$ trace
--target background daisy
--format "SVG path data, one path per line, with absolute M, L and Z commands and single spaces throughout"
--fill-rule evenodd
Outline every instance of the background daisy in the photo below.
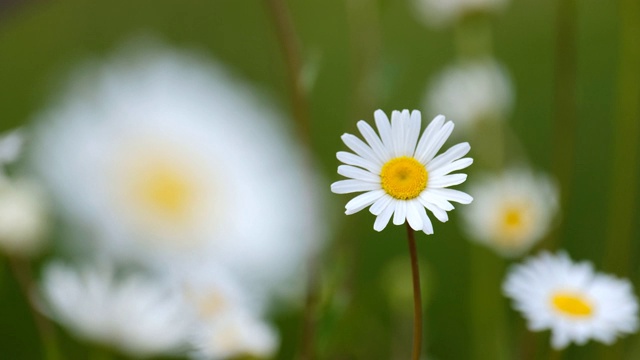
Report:
M 595 272 L 591 263 L 587 262 L 573 263 L 566 253 L 562 252 L 554 255 L 544 252 L 536 257 L 527 259 L 524 263 L 513 267 L 507 276 L 503 285 L 504 294 L 512 299 L 514 308 L 522 313 L 526 319 L 530 330 L 535 331 L 550 329 L 552 333 L 551 341 L 554 348 L 559 349 L 566 348 L 571 342 L 581 345 L 592 339 L 611 345 L 619 336 L 636 332 L 638 325 L 638 303 L 630 283 L 626 280 Z
M 558 206 L 558 193 L 554 184 L 545 174 L 534 174 L 529 170 L 521 168 L 507 170 L 503 173 L 498 175 L 485 175 L 469 185 L 467 191 L 474 195 L 474 202 L 469 206 L 462 209 L 465 231 L 471 239 L 490 247 L 501 255 L 511 257 L 520 255 L 528 250 L 548 232 L 556 215 Z

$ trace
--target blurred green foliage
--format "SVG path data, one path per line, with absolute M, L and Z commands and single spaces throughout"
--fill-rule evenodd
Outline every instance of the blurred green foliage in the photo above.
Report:
M 287 1 L 301 40 L 304 59 L 318 70 L 310 92 L 313 152 L 327 180 L 327 197 L 337 222 L 334 238 L 325 255 L 323 282 L 332 282 L 330 298 L 319 309 L 318 347 L 321 359 L 389 359 L 398 341 L 410 348 L 410 332 L 398 332 L 396 317 L 381 279 L 390 260 L 407 255 L 404 227 L 390 227 L 380 234 L 372 230 L 373 217 L 365 211 L 346 218 L 342 215 L 345 198 L 329 193 L 329 182 L 337 180 L 335 152 L 344 148 L 339 136 L 344 132 L 356 133 L 356 120 L 371 120 L 374 109 L 420 109 L 422 96 L 430 78 L 455 58 L 453 30 L 431 31 L 416 19 L 408 1 L 294 0 Z M 178 48 L 192 49 L 224 63 L 240 77 L 269 93 L 272 101 L 286 112 L 290 107 L 285 65 L 270 17 L 262 1 L 147 0 L 131 1 L 94 1 L 72 0 L 60 2 L 30 2 L 0 17 L 0 131 L 28 122 L 55 92 L 56 86 L 71 68 L 86 59 L 100 58 L 134 37 L 151 36 Z M 571 200 L 562 211 L 563 230 L 560 244 L 576 259 L 588 259 L 602 266 L 609 207 L 612 128 L 615 117 L 618 40 L 617 3 L 587 0 L 579 2 L 577 14 L 577 85 L 578 123 L 575 131 L 577 142 Z M 511 73 L 516 90 L 516 108 L 508 121 L 520 140 L 533 167 L 547 171 L 552 161 L 553 100 L 555 25 L 555 0 L 515 0 L 492 22 L 494 54 Z M 493 338 L 491 330 L 482 338 L 472 339 L 470 286 L 474 270 L 469 259 L 472 252 L 492 264 L 499 275 L 505 267 L 502 260 L 488 250 L 470 243 L 461 236 L 455 210 L 448 224 L 435 223 L 435 236 L 418 235 L 418 248 L 430 271 L 430 301 L 426 310 L 426 351 L 439 359 L 472 359 L 472 343 L 490 346 L 499 341 L 510 358 L 517 358 L 524 327 L 519 315 L 508 309 L 506 300 L 490 309 L 502 309 L 508 318 L 503 340 Z M 5 359 L 41 358 L 38 338 L 28 309 L 6 264 L 0 268 L 0 351 Z M 279 359 L 293 359 L 299 348 L 301 313 L 295 312 L 277 314 L 282 341 Z M 601 345 L 591 343 L 583 348 L 572 347 L 564 353 L 566 359 L 599 359 Z M 86 350 L 61 332 L 65 345 L 65 359 L 86 358 Z M 485 291 L 500 295 L 500 277 L 488 282 Z M 532 337 L 540 346 L 539 357 L 546 352 L 547 334 Z M 639 336 L 630 336 L 624 344 L 638 349 Z M 631 256 L 639 255 L 637 223 Z M 634 260 L 630 277 L 637 287 L 638 269 Z M 639 164 L 629 163 L 629 172 L 638 172 Z M 422 109 L 426 119 L 430 110 Z

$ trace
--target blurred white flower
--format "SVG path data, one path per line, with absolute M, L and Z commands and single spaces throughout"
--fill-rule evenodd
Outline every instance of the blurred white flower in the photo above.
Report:
M 476 183 L 471 183 L 466 191 L 474 196 L 474 203 L 464 208 L 462 212 L 466 232 L 470 238 L 490 247 L 501 255 L 510 257 L 520 255 L 529 249 L 547 233 L 557 212 L 558 202 L 558 195 L 557 190 L 552 181 L 546 176 L 542 174 L 532 174 L 529 170 L 520 169 L 506 170 L 502 175 L 485 175 Z
M 582 346 L 591 338 L 611 345 L 619 335 L 636 332 L 638 325 L 638 304 L 629 281 L 604 274 L 596 273 L 589 262 L 573 263 L 566 253 L 561 252 L 555 255 L 544 252 L 537 257 L 528 259 L 524 264 L 512 267 L 503 285 L 503 292 L 513 300 L 515 309 L 519 310 L 527 319 L 529 330 L 536 331 L 550 329 L 552 333 L 552 346 L 557 349 L 564 348 L 572 342 Z
M 439 74 L 431 84 L 425 97 L 425 107 L 434 113 L 445 113 L 459 125 L 461 129 L 472 130 L 474 125 L 481 121 L 503 119 L 512 106 L 514 96 L 510 79 L 504 68 L 494 61 L 487 60 L 475 62 L 467 62 L 449 67 Z
M 411 0 L 417 10 L 416 15 L 427 25 L 435 27 L 443 27 L 461 20 L 467 15 L 479 13 L 493 13 L 502 10 L 508 2 L 508 0 Z
M 38 172 L 46 179 L 70 218 L 80 224 L 93 226 L 102 237 L 99 246 L 115 256 L 126 256 L 137 261 L 150 261 L 161 267 L 175 266 L 205 259 L 226 267 L 243 281 L 251 281 L 256 291 L 278 285 L 286 287 L 285 278 L 292 278 L 321 237 L 320 230 L 325 224 L 316 191 L 306 180 L 314 178 L 302 160 L 302 150 L 288 138 L 276 113 L 256 98 L 254 89 L 243 87 L 220 67 L 183 53 L 156 50 L 138 51 L 121 53 L 109 62 L 78 75 L 56 105 L 39 117 L 34 162 Z
M 275 331 L 268 324 L 245 312 L 239 311 L 233 311 L 224 314 L 214 321 L 207 323 L 193 339 L 192 344 L 195 349 L 190 356 L 194 359 L 226 359 L 244 356 L 257 359 L 270 357 L 277 350 L 278 337 Z
M 9 164 L 17 160 L 21 153 L 24 145 L 24 138 L 23 134 L 22 129 L 17 129 L 6 133 L 0 134 L 0 176 L 4 176 L 4 167 Z
M 48 203 L 42 189 L 32 181 L 20 178 L 15 180 L 0 178 L 0 249 L 7 254 L 15 256 L 34 256 L 44 247 L 49 225 Z
M 469 143 L 461 143 L 453 146 L 443 153 L 436 156 L 454 128 L 453 121 L 445 122 L 445 117 L 440 115 L 433 119 L 421 135 L 421 115 L 419 111 L 393 111 L 391 122 L 383 111 L 377 110 L 374 115 L 379 135 L 364 121 L 359 121 L 357 125 L 367 144 L 352 134 L 343 134 L 342 141 L 355 153 L 337 152 L 337 158 L 345 164 L 338 167 L 338 173 L 348 179 L 334 182 L 331 186 L 332 192 L 340 194 L 364 192 L 346 203 L 346 214 L 350 215 L 369 207 L 370 212 L 375 215 L 374 229 L 381 232 L 386 226 L 393 215 L 393 225 L 402 225 L 406 220 L 413 230 L 422 231 L 427 234 L 433 234 L 433 227 L 426 210 L 430 211 L 439 221 L 448 222 L 447 212 L 454 208 L 450 201 L 468 204 L 473 200 L 467 193 L 447 188 L 466 181 L 467 175 L 461 173 L 449 174 L 472 165 L 473 159 L 464 157 L 470 149 Z
M 163 283 L 141 275 L 129 275 L 119 279 L 112 268 L 107 266 L 75 269 L 58 263 L 46 266 L 40 288 L 41 304 L 44 313 L 67 327 L 79 337 L 116 348 L 132 356 L 143 357 L 174 353 L 184 350 L 192 330 L 193 322 L 178 291 Z

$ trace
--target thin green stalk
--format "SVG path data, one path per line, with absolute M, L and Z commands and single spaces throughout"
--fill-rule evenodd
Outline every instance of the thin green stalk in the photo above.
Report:
M 18 284 L 21 291 L 27 302 L 29 307 L 40 338 L 44 354 L 46 360 L 57 360 L 61 359 L 60 353 L 53 325 L 34 308 L 31 299 L 31 291 L 33 283 L 33 277 L 31 271 L 30 264 L 25 260 L 13 258 L 8 258 L 9 265 Z
M 477 360 L 490 359 L 500 360 L 509 358 L 507 353 L 506 336 L 505 299 L 501 296 L 500 283 L 504 269 L 504 262 L 486 249 L 475 245 L 470 249 L 471 275 L 470 302 L 472 341 L 472 358 Z
M 407 229 L 408 243 L 411 261 L 414 305 L 414 332 L 413 337 L 412 360 L 419 360 L 421 355 L 422 337 L 422 325 L 423 321 L 421 293 L 419 268 L 417 252 L 415 240 L 415 233 L 408 223 L 406 225 Z
M 561 197 L 560 202 L 561 208 L 565 209 L 570 200 L 572 187 L 574 158 L 576 139 L 575 139 L 577 120 L 576 85 L 577 80 L 576 39 L 576 0 L 557 0 L 556 29 L 554 84 L 554 103 L 552 167 L 559 184 Z M 552 249 L 556 247 L 563 234 L 562 224 L 555 229 L 555 230 L 545 241 L 545 248 Z
M 640 37 L 640 3 L 636 0 L 620 0 L 619 5 L 620 23 L 619 21 L 620 42 L 617 87 L 617 106 L 613 132 L 613 147 L 611 176 L 608 227 L 604 263 L 604 269 L 622 276 L 628 276 L 631 270 L 630 265 L 632 249 L 632 243 L 635 238 L 634 230 L 637 223 L 637 206 L 636 199 L 638 195 L 637 186 L 639 180 L 636 168 L 639 159 L 640 145 L 638 141 L 640 134 L 640 66 L 640 47 L 637 42 Z M 614 345 L 601 350 L 601 359 L 622 359 L 624 354 L 624 341 L 620 340 Z

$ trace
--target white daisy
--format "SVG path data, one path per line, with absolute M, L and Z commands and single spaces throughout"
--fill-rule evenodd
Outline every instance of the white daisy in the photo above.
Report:
M 358 192 L 365 192 L 346 203 L 346 214 L 350 215 L 370 206 L 370 212 L 377 216 L 374 225 L 376 232 L 384 229 L 392 217 L 394 225 L 400 225 L 407 221 L 413 230 L 421 230 L 428 234 L 433 234 L 433 226 L 424 208 L 432 212 L 437 219 L 443 222 L 448 220 L 447 212 L 454 208 L 450 201 L 466 204 L 472 202 L 472 197 L 461 191 L 445 188 L 465 182 L 467 174 L 448 174 L 454 171 L 466 168 L 474 161 L 470 158 L 462 158 L 471 149 L 467 142 L 455 145 L 442 154 L 435 156 L 452 132 L 454 125 L 451 121 L 445 123 L 445 116 L 439 115 L 431 122 L 420 138 L 421 122 L 421 115 L 419 111 L 393 111 L 391 123 L 383 111 L 377 110 L 374 115 L 379 135 L 364 121 L 359 121 L 357 125 L 367 144 L 352 134 L 344 134 L 341 139 L 355 153 L 337 152 L 337 158 L 346 165 L 338 166 L 338 173 L 350 179 L 335 182 L 331 186 L 332 192 L 340 194 Z
M 170 354 L 183 350 L 191 333 L 192 321 L 182 298 L 175 289 L 153 279 L 133 274 L 119 280 L 111 267 L 98 267 L 76 269 L 57 263 L 48 266 L 45 270 L 40 289 L 43 312 L 67 327 L 79 337 L 116 348 L 130 355 L 142 357 Z
M 486 176 L 476 183 L 469 184 L 468 191 L 476 196 L 472 205 L 464 208 L 462 213 L 465 225 L 465 229 L 470 238 L 492 248 L 503 256 L 517 256 L 527 251 L 548 232 L 558 208 L 558 194 L 557 189 L 549 178 L 542 174 L 532 174 L 529 170 L 520 169 L 508 170 L 500 175 Z
M 513 89 L 508 74 L 501 65 L 494 61 L 486 60 L 485 61 L 467 62 L 452 66 L 444 70 L 431 84 L 425 97 L 425 107 L 437 113 L 446 113 L 450 117 L 456 120 L 456 124 L 467 130 L 472 130 L 474 125 L 481 121 L 503 119 L 510 110 L 513 103 Z
M 417 9 L 416 15 L 429 26 L 442 27 L 461 20 L 467 15 L 478 13 L 490 13 L 502 10 L 508 2 L 508 0 L 411 0 Z
M 14 180 L 0 178 L 0 249 L 7 254 L 15 256 L 33 256 L 40 252 L 46 243 L 46 238 L 49 227 L 48 203 L 42 189 L 32 181 L 21 178 Z
M 325 222 L 315 186 L 306 180 L 315 178 L 304 164 L 301 148 L 292 142 L 281 125 L 283 118 L 256 98 L 255 89 L 245 88 L 224 69 L 188 54 L 156 49 L 131 51 L 126 49 L 106 63 L 96 63 L 75 77 L 67 88 L 60 92 L 60 100 L 39 116 L 32 164 L 51 188 L 70 223 L 99 234 L 97 246 L 102 253 L 151 263 L 160 267 L 203 260 L 220 263 L 242 279 L 265 291 L 287 286 L 287 280 L 293 277 L 322 237 Z
M 638 325 L 638 304 L 629 281 L 604 274 L 596 273 L 589 262 L 573 263 L 566 253 L 562 252 L 555 255 L 544 252 L 537 257 L 528 259 L 524 264 L 512 267 L 503 285 L 503 292 L 513 300 L 515 309 L 519 310 L 528 321 L 529 330 L 536 331 L 548 329 L 552 331 L 552 346 L 557 349 L 564 348 L 572 342 L 581 345 L 592 339 L 608 344 L 613 343 L 618 336 L 636 332 Z
M 254 359 L 270 358 L 277 349 L 278 337 L 273 328 L 266 323 L 248 313 L 240 311 L 232 311 L 224 314 L 214 321 L 204 325 L 191 342 L 194 350 L 191 354 L 191 358 L 200 359 L 217 360 L 246 357 Z

